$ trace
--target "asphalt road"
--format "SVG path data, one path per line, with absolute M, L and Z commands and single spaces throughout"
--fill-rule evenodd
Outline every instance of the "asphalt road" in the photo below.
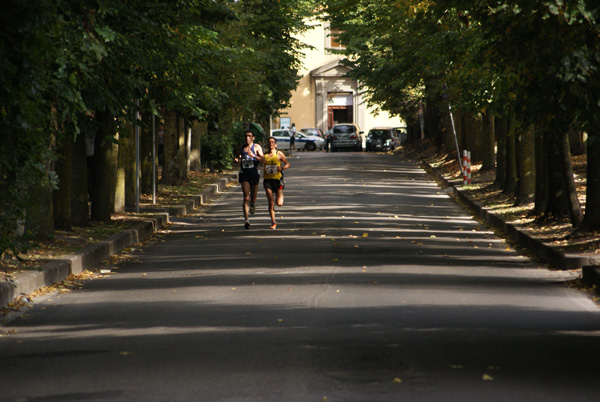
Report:
M 33 308 L 2 329 L 12 333 L 0 339 L 0 401 L 583 401 L 599 401 L 600 309 L 585 295 L 564 285 L 568 275 L 548 270 L 515 253 L 506 244 L 469 217 L 413 163 L 385 154 L 300 152 L 290 159 L 292 168 L 286 172 L 285 206 L 279 210 L 279 228 L 272 231 L 262 190 L 251 230 L 244 230 L 241 215 L 241 190 L 233 187 L 200 214 L 179 219 L 158 241 L 150 244 L 105 277 L 85 282 L 84 289 L 37 298 Z

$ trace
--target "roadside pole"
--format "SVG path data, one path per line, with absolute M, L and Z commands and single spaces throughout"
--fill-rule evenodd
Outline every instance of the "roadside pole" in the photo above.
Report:
M 156 126 L 155 121 L 156 115 L 153 114 L 152 119 L 152 202 L 154 206 L 156 203 L 156 178 L 157 174 L 156 157 Z
M 140 117 L 139 106 L 139 100 L 136 100 L 136 106 L 137 106 L 135 114 L 135 150 L 136 158 L 135 165 L 136 163 L 135 176 L 135 212 L 138 213 L 140 212 L 140 153 L 140 130 L 139 121 Z
M 461 155 L 458 142 L 457 136 L 453 114 L 451 107 L 451 103 L 449 102 L 448 97 L 446 92 L 444 92 L 444 97 L 448 103 L 449 113 L 451 121 L 453 132 L 457 153 L 457 157 L 460 169 L 462 174 L 464 175 L 465 171 L 464 172 L 461 159 Z M 446 85 L 444 85 L 444 89 L 447 90 Z

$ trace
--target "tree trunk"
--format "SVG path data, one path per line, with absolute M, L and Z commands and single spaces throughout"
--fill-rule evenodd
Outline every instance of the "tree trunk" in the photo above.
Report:
M 178 116 L 175 112 L 165 111 L 164 116 L 164 137 L 163 160 L 161 183 L 168 185 L 172 185 L 177 183 L 179 174 L 178 175 L 177 152 L 178 151 L 177 120 Z
M 86 153 L 86 136 L 83 132 L 76 136 L 76 139 L 72 149 L 71 160 L 71 194 L 71 222 L 73 226 L 80 227 L 84 227 L 89 225 L 89 205 L 88 182 L 87 151 Z
M 136 174 L 135 137 L 135 127 L 127 123 L 123 123 L 119 131 L 119 169 L 123 168 L 123 170 L 125 177 L 125 208 L 135 208 L 136 204 Z
M 583 139 L 584 133 L 579 130 L 569 130 L 569 141 L 570 145 L 571 155 L 584 155 L 584 143 Z
M 502 189 L 504 188 L 506 180 L 506 154 L 508 126 L 508 122 L 506 118 L 499 118 L 495 120 L 495 131 L 497 139 L 497 160 L 495 185 Z
M 71 171 L 72 137 L 68 134 L 57 139 L 57 151 L 58 157 L 55 163 L 55 171 L 59 181 L 58 188 L 53 191 L 53 212 L 54 228 L 61 230 L 71 230 L 71 186 L 72 182 Z
M 546 138 L 549 134 L 543 131 L 537 133 L 535 137 L 535 155 L 536 159 L 535 164 L 536 173 L 535 206 L 534 210 L 535 214 L 541 216 L 546 212 L 549 196 L 549 189 L 548 185 L 549 181 L 548 152 L 547 151 L 548 147 Z
M 482 129 L 482 150 L 481 148 L 482 171 L 492 171 L 496 168 L 495 144 L 494 116 L 491 113 L 483 114 Z
M 518 150 L 519 176 L 519 193 L 515 205 L 526 205 L 535 200 L 535 130 L 533 124 L 526 130 L 519 130 L 518 143 L 517 152 Z
M 27 232 L 31 234 L 36 240 L 48 240 L 52 235 L 54 230 L 53 221 L 52 190 L 48 180 L 45 180 L 44 183 L 40 183 L 30 189 L 30 196 L 33 201 L 27 209 L 25 227 Z
M 182 170 L 185 174 L 184 180 L 187 179 L 190 171 L 190 166 L 191 144 L 191 124 L 190 120 L 186 118 L 187 119 L 182 119 L 183 134 L 184 142 L 183 158 L 181 161 L 180 159 Z
M 589 133 L 589 137 L 587 143 L 587 178 L 585 215 L 582 223 L 576 232 L 582 233 L 592 231 L 600 231 L 600 131 Z
M 483 123 L 482 125 L 483 116 L 480 112 L 475 115 L 467 117 L 467 123 L 465 135 L 467 144 L 468 144 L 466 149 L 471 152 L 471 161 L 481 161 L 482 157 L 483 139 L 482 141 L 483 133 Z
M 442 115 L 439 108 L 443 106 L 439 98 L 428 95 L 426 97 L 424 108 L 424 122 L 426 137 L 432 139 L 435 143 L 438 149 L 442 148 L 444 144 L 444 132 L 442 128 Z
M 444 143 L 443 145 L 444 149 L 450 153 L 457 148 L 456 147 L 454 137 L 454 131 L 452 123 L 452 119 L 456 116 L 450 116 L 450 111 L 446 104 L 444 105 L 445 113 L 442 113 L 442 128 L 444 131 Z M 408 137 L 414 137 L 411 133 L 411 128 L 409 125 L 408 130 Z
M 568 140 L 568 132 L 564 131 L 554 135 L 548 135 L 547 143 L 549 148 L 548 160 L 549 174 L 547 207 L 544 215 L 559 217 L 569 216 L 574 227 L 578 226 L 582 223 L 583 217 L 577 195 L 574 180 Z
M 206 130 L 206 123 L 194 120 L 192 127 L 191 146 L 190 163 L 190 167 L 192 171 L 202 171 L 201 156 L 201 140 L 202 132 Z
M 549 131 L 545 137 L 545 143 L 547 147 L 548 169 L 549 167 L 548 195 L 547 206 L 544 215 L 558 218 L 570 215 L 567 195 L 566 182 L 564 178 L 565 169 L 563 162 L 561 147 L 563 145 L 559 134 Z
M 517 166 L 516 143 L 516 124 L 514 120 L 510 118 L 506 141 L 506 176 L 503 190 L 505 194 L 514 195 L 518 185 Z
M 126 142 L 126 138 L 121 133 L 117 133 L 116 138 L 119 144 L 117 155 L 118 163 L 115 178 L 114 208 L 114 212 L 119 213 L 124 213 L 126 209 L 126 174 L 127 164 L 125 147 L 124 142 Z
M 113 143 L 114 127 L 113 118 L 108 112 L 100 112 L 96 115 L 98 120 L 100 128 L 95 137 L 95 150 L 93 160 L 92 202 L 91 219 L 101 221 L 110 221 L 114 206 L 114 183 L 113 170 L 116 164 L 116 159 L 117 155 L 113 149 Z
M 144 124 L 141 128 L 140 161 L 141 159 L 141 177 L 140 181 L 141 185 L 141 193 L 146 194 L 152 194 L 153 185 L 152 180 L 153 177 L 152 172 L 152 152 L 153 140 L 152 113 L 142 113 L 142 120 Z
M 181 170 L 181 160 L 183 157 L 182 153 L 185 141 L 182 137 L 183 128 L 180 129 L 180 118 L 177 112 L 167 111 L 165 114 L 164 154 L 164 161 L 163 165 L 161 183 L 168 185 L 177 185 L 181 184 L 185 175 Z
M 53 219 L 52 190 L 50 176 L 52 169 L 52 161 L 48 158 L 44 163 L 44 178 L 29 189 L 29 204 L 26 211 L 25 230 L 38 240 L 46 240 L 50 238 L 54 231 Z M 55 138 L 52 134 L 50 141 L 48 141 L 48 147 L 54 147 Z
M 577 227 L 583 222 L 583 215 L 581 209 L 581 205 L 578 198 L 575 182 L 570 152 L 569 137 L 569 133 L 566 132 L 561 135 L 561 148 L 560 146 L 561 153 L 562 165 L 564 169 L 563 176 L 567 193 L 567 198 L 570 217 L 573 227 Z

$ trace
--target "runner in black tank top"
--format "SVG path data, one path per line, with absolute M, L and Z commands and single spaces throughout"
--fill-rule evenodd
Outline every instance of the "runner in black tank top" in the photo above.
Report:
M 262 147 L 258 144 L 254 144 L 254 136 L 252 131 L 247 130 L 244 134 L 245 143 L 239 150 L 237 157 L 233 160 L 240 163 L 239 180 L 243 193 L 243 212 L 245 221 L 244 228 L 250 229 L 249 215 L 254 213 L 258 187 L 260 176 L 258 169 L 259 159 L 263 157 Z

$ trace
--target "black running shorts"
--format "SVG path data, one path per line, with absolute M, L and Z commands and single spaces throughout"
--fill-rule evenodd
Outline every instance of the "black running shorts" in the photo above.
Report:
M 263 187 L 266 189 L 270 189 L 274 192 L 280 189 L 283 190 L 284 186 L 282 181 L 278 179 L 264 179 L 263 182 Z

